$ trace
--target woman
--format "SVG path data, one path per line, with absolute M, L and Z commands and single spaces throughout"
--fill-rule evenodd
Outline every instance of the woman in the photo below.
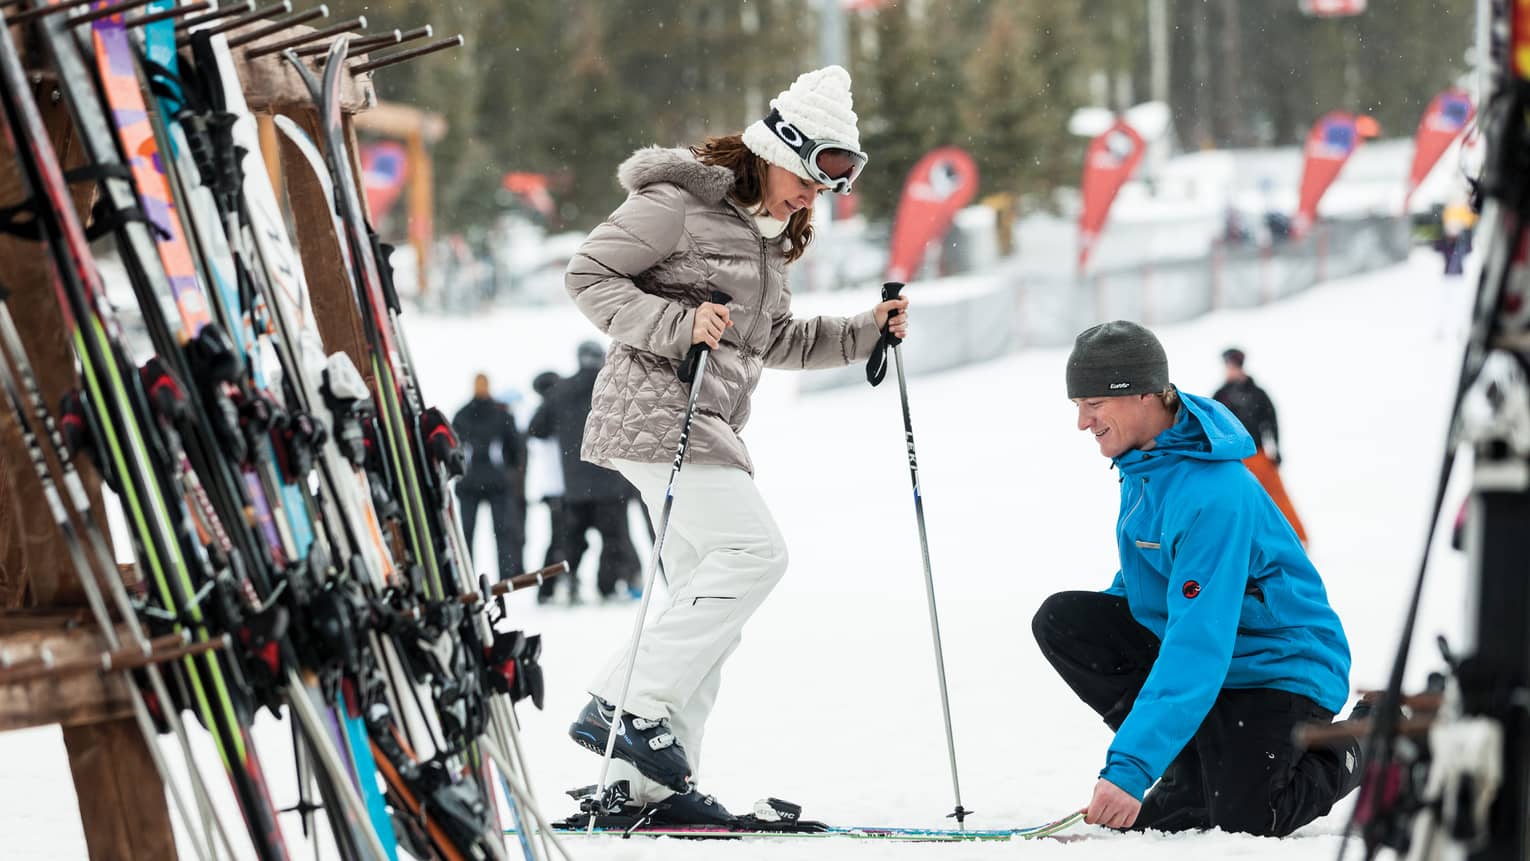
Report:
M 867 160 L 859 146 L 848 73 L 834 66 L 803 74 L 771 103 L 772 113 L 739 135 L 716 137 L 689 149 L 646 148 L 635 153 L 617 171 L 629 198 L 583 244 L 568 266 L 565 285 L 582 312 L 614 341 L 607 363 L 596 381 L 582 448 L 583 459 L 618 470 L 638 489 L 657 524 L 689 394 L 675 372 L 693 343 L 712 348 L 692 425 L 687 460 L 677 479 L 663 557 L 670 601 L 645 628 L 617 738 L 612 786 L 626 780 L 633 803 L 661 803 L 660 822 L 720 822 L 732 818 L 716 801 L 693 790 L 706 718 L 717 696 L 722 665 L 740 641 L 740 630 L 785 571 L 788 556 L 781 536 L 752 479 L 752 463 L 739 435 L 750 413 L 750 397 L 764 367 L 800 369 L 838 367 L 868 357 L 884 325 L 900 338 L 907 336 L 906 299 L 888 301 L 852 318 L 793 319 L 785 267 L 803 254 L 812 237 L 811 210 L 816 195 L 828 189 L 846 194 Z M 626 669 L 625 649 L 593 680 L 592 700 L 569 730 L 575 741 L 602 754 Z M 731 297 L 725 305 L 706 301 L 714 290 Z M 606 807 L 614 812 L 621 794 L 607 792 Z

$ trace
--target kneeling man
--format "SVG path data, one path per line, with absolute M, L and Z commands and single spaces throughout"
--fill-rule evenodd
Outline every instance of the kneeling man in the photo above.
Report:
M 1115 828 L 1178 830 L 1213 828 L 1282 837 L 1325 813 L 1360 782 L 1359 744 L 1304 751 L 1293 742 L 1293 728 L 1302 722 L 1331 720 L 1348 698 L 1349 650 L 1340 620 L 1329 604 L 1323 583 L 1290 524 L 1242 461 L 1256 445 L 1238 420 L 1215 400 L 1178 392 L 1170 382 L 1165 352 L 1154 334 L 1135 323 L 1117 321 L 1093 327 L 1078 336 L 1066 370 L 1067 394 L 1077 407 L 1077 427 L 1090 433 L 1118 473 L 1121 500 L 1116 530 L 1120 569 L 1105 592 L 1061 592 L 1047 599 L 1033 619 L 1033 631 L 1044 655 L 1075 693 L 1116 732 L 1087 811 L 1086 821 Z

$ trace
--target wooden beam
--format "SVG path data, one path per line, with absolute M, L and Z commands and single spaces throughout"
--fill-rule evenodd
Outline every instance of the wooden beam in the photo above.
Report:
M 277 196 L 278 206 L 282 203 L 281 199 L 284 187 L 284 173 L 280 153 L 280 135 L 270 114 L 256 114 L 261 149 L 266 171 L 273 189 Z
M 251 59 L 246 51 L 236 50 L 234 54 L 237 71 L 249 108 L 255 113 L 281 113 L 311 108 L 313 102 L 301 78 L 281 54 L 271 54 Z M 346 74 L 342 80 L 341 95 L 342 112 L 348 114 L 368 110 L 378 102 L 370 74 Z M 313 33 L 316 29 L 303 24 L 265 35 L 258 44 L 281 42 Z M 310 57 L 304 59 L 317 74 L 322 75 L 322 58 Z
M 129 858 L 177 859 L 176 847 L 164 793 L 144 739 L 133 719 L 123 719 L 84 726 L 66 726 L 62 728 L 90 861 Z
M 448 124 L 444 116 L 438 113 L 394 102 L 379 101 L 364 112 L 356 115 L 355 123 L 358 130 L 365 133 L 403 140 L 413 133 L 422 134 L 425 144 L 434 144 L 441 140 L 448 129 Z
M 407 181 L 408 209 L 407 235 L 416 255 L 416 288 L 418 295 L 423 296 L 428 292 L 433 236 L 433 174 L 431 158 L 421 132 L 416 132 L 405 138 L 409 169 Z
M 79 726 L 130 717 L 130 702 L 124 674 L 77 673 L 61 676 L 47 677 L 0 687 L 0 732 L 52 724 Z M 0 649 L 11 662 L 24 662 L 35 658 L 45 649 L 61 662 L 97 656 L 110 648 L 85 611 L 13 611 L 0 614 Z M 128 637 L 125 628 L 118 632 L 124 638 Z

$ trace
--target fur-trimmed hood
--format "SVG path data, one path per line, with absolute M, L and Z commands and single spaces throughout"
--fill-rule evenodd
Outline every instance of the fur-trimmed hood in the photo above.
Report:
M 657 183 L 671 183 L 681 187 L 707 203 L 720 203 L 736 182 L 731 168 L 702 164 L 687 148 L 668 148 L 649 146 L 638 150 L 620 165 L 616 174 L 623 189 L 629 193 Z

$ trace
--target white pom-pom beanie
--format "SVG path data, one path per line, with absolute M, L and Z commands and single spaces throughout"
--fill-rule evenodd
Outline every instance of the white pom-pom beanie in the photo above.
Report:
M 788 122 L 810 139 L 832 141 L 860 150 L 856 115 L 850 90 L 850 76 L 842 66 L 833 65 L 804 73 L 786 90 L 769 103 Z M 814 179 L 807 171 L 799 155 L 776 135 L 762 119 L 749 125 L 742 135 L 743 143 L 755 154 L 806 179 Z

